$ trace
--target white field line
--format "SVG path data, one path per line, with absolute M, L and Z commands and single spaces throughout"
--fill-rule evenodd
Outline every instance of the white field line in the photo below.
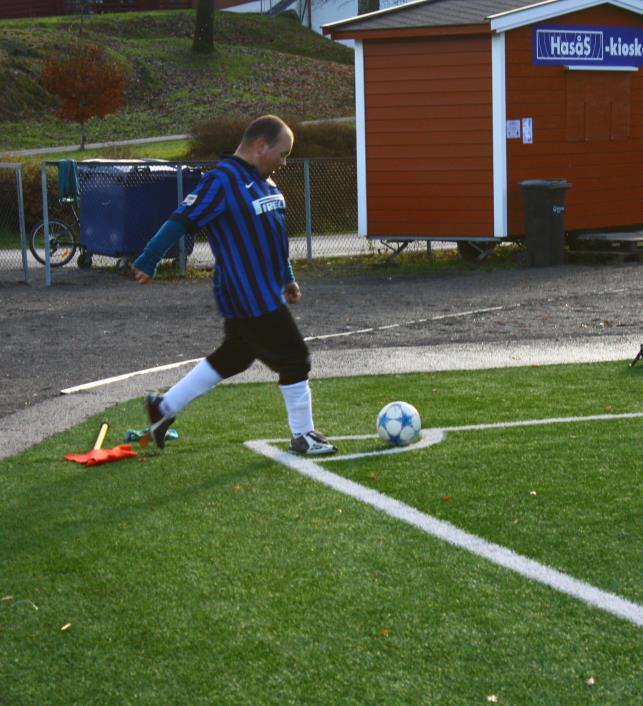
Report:
M 323 457 L 317 460 L 288 453 L 271 444 L 282 440 L 254 440 L 245 442 L 246 447 L 324 485 L 419 529 L 436 538 L 463 549 L 525 577 L 638 626 L 643 626 L 643 606 L 601 589 L 515 552 L 509 549 L 462 530 L 452 524 L 421 512 L 406 504 L 326 470 L 320 465 L 332 459 Z M 441 441 L 446 431 L 467 431 L 546 424 L 607 420 L 643 417 L 643 413 L 624 414 L 552 419 L 531 420 L 516 422 L 463 426 L 423 431 L 421 443 L 403 449 L 411 451 Z M 334 437 L 338 439 L 377 438 L 377 434 L 352 437 Z M 345 460 L 371 454 L 350 454 L 333 460 Z
M 187 364 L 200 362 L 203 358 L 187 360 L 132 372 L 79 385 L 61 390 L 61 394 L 71 394 L 87 390 L 117 382 L 129 379 L 136 376 L 159 372 L 176 368 Z
M 434 316 L 420 319 L 401 322 L 393 324 L 354 330 L 343 332 L 313 336 L 304 337 L 305 342 L 320 340 L 326 340 L 332 338 L 345 337 L 367 333 L 388 330 L 396 328 L 452 318 L 456 318 L 516 308 L 521 304 L 512 304 L 514 305 L 492 307 Z
M 519 307 L 520 303 L 508 306 L 501 306 L 441 315 L 429 318 L 407 321 L 384 326 L 361 329 L 352 331 L 305 337 L 305 342 L 339 337 L 343 337 L 384 330 L 445 319 L 461 317 Z M 204 358 L 198 358 L 131 372 L 78 385 L 63 389 L 59 392 L 64 395 L 85 391 L 117 382 L 123 381 L 138 376 L 156 373 L 176 368 L 187 364 L 200 362 Z

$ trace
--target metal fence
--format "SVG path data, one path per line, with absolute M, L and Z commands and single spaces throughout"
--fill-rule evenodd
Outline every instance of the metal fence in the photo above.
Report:
M 26 240 L 22 180 L 22 169 L 20 164 L 0 163 L 0 281 L 17 281 L 28 282 L 28 274 L 27 239 Z
M 31 229 L 41 226 L 43 237 L 38 239 L 40 263 L 30 254 L 30 262 L 44 269 L 45 284 L 50 284 L 75 268 L 125 268 L 141 251 L 145 244 L 176 206 L 196 185 L 204 172 L 212 168 L 214 162 L 186 162 L 176 163 L 154 160 L 88 160 L 77 163 L 77 195 L 70 194 L 69 185 L 61 181 L 62 162 L 47 161 L 41 164 L 41 201 L 42 223 L 28 224 Z M 273 176 L 288 204 L 286 214 L 292 260 L 347 256 L 375 251 L 375 246 L 357 235 L 357 181 L 355 158 L 293 159 Z M 168 256 L 181 270 L 186 267 L 211 267 L 214 261 L 204 232 L 184 239 Z M 45 227 L 51 232 L 49 239 L 44 237 Z

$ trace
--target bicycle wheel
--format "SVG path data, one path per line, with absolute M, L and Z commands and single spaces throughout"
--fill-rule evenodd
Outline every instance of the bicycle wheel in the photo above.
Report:
M 49 220 L 49 231 L 50 265 L 53 267 L 60 267 L 68 263 L 75 255 L 77 248 L 77 242 L 73 231 L 68 225 L 61 221 L 55 220 Z M 45 265 L 45 235 L 44 222 L 40 222 L 32 230 L 29 245 L 31 251 L 36 260 Z

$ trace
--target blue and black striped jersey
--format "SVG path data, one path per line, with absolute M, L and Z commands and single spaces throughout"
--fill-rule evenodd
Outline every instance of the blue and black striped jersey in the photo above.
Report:
M 234 156 L 224 159 L 206 173 L 192 193 L 188 195 L 169 219 L 182 223 L 192 231 L 205 228 L 215 260 L 214 281 L 214 292 L 220 311 L 225 318 L 247 318 L 260 316 L 273 311 L 284 303 L 283 290 L 288 280 L 288 244 L 285 219 L 285 199 L 272 180 L 262 178 L 254 167 Z

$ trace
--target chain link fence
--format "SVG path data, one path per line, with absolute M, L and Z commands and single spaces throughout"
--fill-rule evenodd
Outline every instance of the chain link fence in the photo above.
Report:
M 29 224 L 33 248 L 29 254 L 30 264 L 44 269 L 45 284 L 70 276 L 74 269 L 109 268 L 125 271 L 177 205 L 196 186 L 202 175 L 217 163 L 208 161 L 175 163 L 156 160 L 89 160 L 80 162 L 43 162 L 41 166 L 41 204 L 37 211 L 42 214 L 42 222 Z M 383 251 L 383 246 L 357 235 L 357 171 L 355 158 L 317 158 L 313 159 L 292 159 L 272 177 L 286 198 L 286 214 L 292 260 L 351 256 Z M 214 262 L 204 231 L 186 237 L 166 257 L 183 272 L 186 266 L 197 268 L 212 267 Z
M 73 276 L 73 270 L 114 268 L 123 273 L 187 193 L 195 187 L 202 174 L 215 163 L 180 164 L 151 160 L 89 160 L 81 162 L 43 162 L 41 166 L 42 204 L 43 220 L 33 226 L 33 232 L 40 234 L 33 241 L 32 256 L 44 270 L 45 284 Z M 194 253 L 197 239 L 207 246 L 203 235 L 185 237 L 166 255 L 181 271 Z
M 349 256 L 373 251 L 373 245 L 357 235 L 357 171 L 355 158 L 318 158 L 314 159 L 291 159 L 285 167 L 276 172 L 273 178 L 284 195 L 287 206 L 286 215 L 290 246 L 290 255 L 293 260 L 304 259 L 311 261 L 315 257 L 328 257 Z
M 0 163 L 0 281 L 17 281 L 28 282 L 27 240 L 25 230 L 24 208 L 22 184 L 22 170 L 20 164 Z

